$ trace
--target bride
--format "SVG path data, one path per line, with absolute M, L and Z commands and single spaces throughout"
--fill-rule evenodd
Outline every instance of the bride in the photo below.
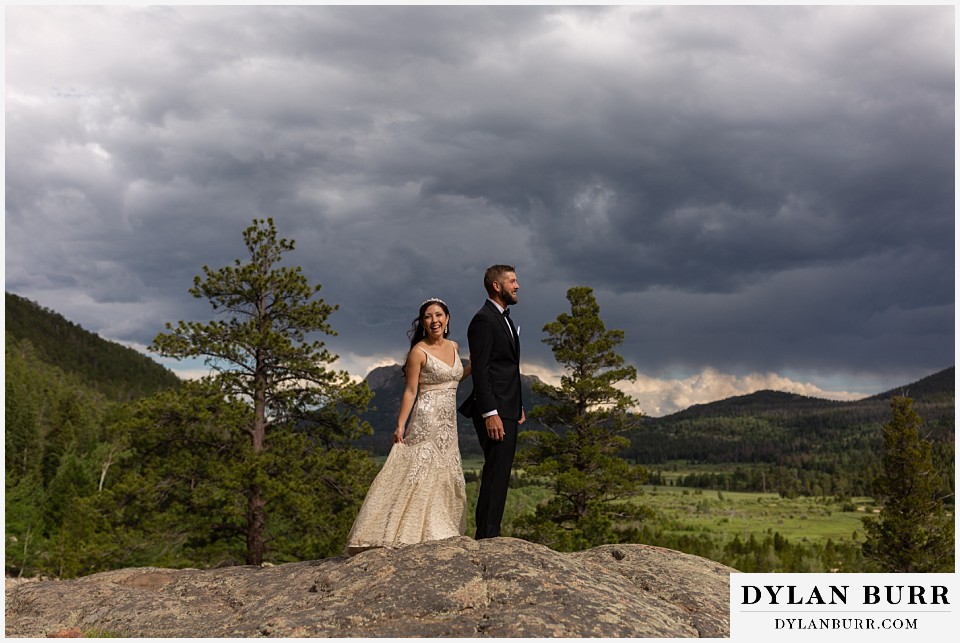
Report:
M 372 483 L 347 539 L 346 554 L 353 555 L 370 548 L 393 547 L 463 535 L 466 527 L 466 493 L 457 436 L 456 411 L 456 393 L 459 382 L 470 374 L 470 365 L 462 366 L 457 343 L 448 339 L 449 309 L 441 299 L 431 298 L 422 303 L 410 334 L 411 344 L 404 368 L 406 385 L 401 402 L 397 427 L 393 437 L 394 444 L 383 467 Z

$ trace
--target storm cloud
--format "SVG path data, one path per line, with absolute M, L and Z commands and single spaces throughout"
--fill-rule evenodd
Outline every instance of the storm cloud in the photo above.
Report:
M 594 287 L 606 325 L 626 331 L 622 354 L 643 374 L 634 390 L 642 405 L 664 412 L 726 393 L 772 386 L 841 397 L 872 393 L 922 377 L 954 363 L 954 11 L 952 6 L 895 7 L 633 6 L 610 7 L 404 6 L 176 7 L 8 7 L 6 11 L 6 288 L 45 305 L 105 337 L 144 347 L 169 320 L 210 318 L 209 307 L 186 292 L 203 265 L 223 266 L 243 256 L 241 232 L 254 218 L 273 217 L 281 235 L 298 243 L 290 257 L 340 310 L 330 320 L 339 333 L 327 342 L 353 374 L 403 358 L 406 330 L 422 299 L 439 295 L 452 307 L 454 336 L 464 344 L 466 322 L 483 301 L 482 270 L 493 262 L 517 265 L 525 370 L 548 377 L 557 370 L 539 329 L 568 307 L 564 292 L 574 284 Z

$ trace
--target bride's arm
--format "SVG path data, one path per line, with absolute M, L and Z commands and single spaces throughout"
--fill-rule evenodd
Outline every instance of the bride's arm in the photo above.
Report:
M 404 391 L 402 395 L 397 425 L 393 437 L 393 443 L 402 443 L 406 424 L 413 407 L 417 392 L 420 371 L 426 360 L 425 354 L 421 351 L 411 350 L 408 354 L 405 367 L 405 376 L 406 382 Z

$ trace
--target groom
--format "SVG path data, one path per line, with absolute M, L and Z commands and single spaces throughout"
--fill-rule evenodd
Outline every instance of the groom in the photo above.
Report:
M 476 539 L 498 537 L 517 443 L 518 426 L 526 420 L 522 404 L 519 359 L 520 348 L 517 328 L 509 316 L 509 306 L 516 304 L 519 287 L 514 266 L 495 265 L 485 270 L 484 283 L 488 298 L 484 305 L 474 316 L 468 328 L 468 333 L 473 391 L 459 409 L 462 414 L 472 418 L 484 455 L 484 462 L 476 511 Z

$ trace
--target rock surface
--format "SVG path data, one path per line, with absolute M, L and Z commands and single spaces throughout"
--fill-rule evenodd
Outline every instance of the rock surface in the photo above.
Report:
M 6 592 L 6 636 L 27 637 L 64 636 L 63 632 L 101 633 L 128 637 L 635 637 L 729 637 L 729 575 L 733 569 L 705 559 L 662 548 L 643 545 L 606 545 L 582 552 L 561 553 L 522 540 L 503 538 L 476 541 L 462 536 L 393 550 L 370 550 L 351 558 L 341 557 L 267 567 L 235 567 L 206 570 L 138 568 L 105 572 L 74 580 L 21 583 Z

